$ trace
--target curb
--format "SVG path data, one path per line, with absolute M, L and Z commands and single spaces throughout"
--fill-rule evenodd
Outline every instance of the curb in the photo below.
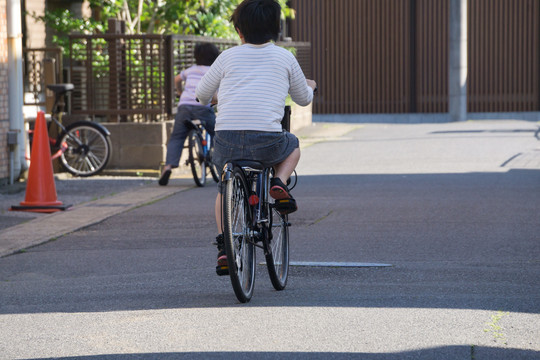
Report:
M 298 137 L 300 144 L 300 148 L 303 149 L 319 142 L 334 141 L 341 139 L 352 131 L 359 129 L 365 126 L 364 124 L 328 123 L 314 123 L 310 126 L 305 127 L 294 133 Z

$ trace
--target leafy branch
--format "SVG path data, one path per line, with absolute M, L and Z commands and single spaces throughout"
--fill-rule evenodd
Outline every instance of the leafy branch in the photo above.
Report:
M 88 0 L 92 11 L 92 17 L 88 19 L 75 18 L 73 13 L 68 10 L 47 11 L 41 16 L 30 14 L 36 19 L 45 23 L 54 31 L 53 42 L 67 50 L 68 43 L 68 34 L 73 33 L 91 34 L 106 32 L 108 27 L 108 19 L 112 18 L 125 21 L 127 33 L 200 35 L 230 39 L 236 38 L 236 33 L 232 24 L 229 20 L 230 16 L 241 0 Z M 294 18 L 294 10 L 287 6 L 287 0 L 278 0 L 282 8 L 282 19 Z

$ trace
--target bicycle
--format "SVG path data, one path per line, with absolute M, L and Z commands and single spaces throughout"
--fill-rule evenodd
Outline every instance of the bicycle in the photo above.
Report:
M 223 231 L 225 250 L 227 255 L 228 269 L 233 289 L 238 300 L 243 303 L 250 301 L 254 291 L 256 256 L 255 247 L 263 250 L 270 279 L 274 288 L 279 291 L 286 288 L 289 270 L 289 226 L 288 215 L 283 210 L 291 199 L 276 200 L 272 203 L 269 196 L 270 182 L 275 170 L 271 167 L 265 168 L 260 162 L 251 160 L 238 160 L 226 162 L 222 174 L 222 180 L 225 186 L 225 190 L 222 197 Z M 284 129 L 288 130 L 290 112 L 290 108 L 285 110 L 285 116 L 282 122 Z M 295 184 L 289 189 L 294 188 Z
M 110 133 L 105 127 L 100 124 L 84 120 L 75 122 L 65 127 L 62 123 L 62 114 L 61 109 L 64 105 L 61 101 L 62 97 L 74 89 L 74 85 L 68 83 L 64 84 L 55 84 L 47 85 L 48 89 L 54 92 L 55 96 L 55 100 L 51 114 L 52 121 L 48 123 L 48 131 L 51 132 L 51 124 L 56 124 L 61 130 L 56 139 L 49 136 L 49 140 L 52 150 L 52 154 L 51 159 L 59 158 L 61 164 L 64 169 L 75 176 L 86 177 L 98 174 L 105 168 L 110 158 L 112 151 L 112 145 L 110 139 Z M 31 147 L 33 131 L 29 130 L 29 142 Z
M 190 165 L 192 174 L 196 185 L 200 187 L 204 187 L 206 183 L 206 176 L 209 169 L 215 183 L 219 181 L 219 177 L 217 169 L 211 160 L 211 156 L 213 151 L 211 135 L 208 132 L 200 120 L 196 119 L 194 120 L 186 120 L 185 122 L 187 127 L 191 129 L 188 134 L 188 158 L 186 161 L 186 165 Z

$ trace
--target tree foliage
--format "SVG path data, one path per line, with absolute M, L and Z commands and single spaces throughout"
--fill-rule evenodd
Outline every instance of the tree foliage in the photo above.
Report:
M 236 33 L 229 19 L 232 13 L 241 0 L 88 0 L 92 11 L 92 18 L 88 19 L 75 18 L 69 10 L 46 11 L 43 16 L 33 16 L 37 19 L 43 21 L 57 33 L 53 38 L 53 42 L 64 47 L 67 43 L 67 35 L 74 32 L 86 34 L 102 33 L 107 31 L 107 22 L 110 17 L 126 21 L 126 33 L 131 34 L 139 33 L 158 34 L 200 35 L 232 39 L 236 37 Z M 294 18 L 294 11 L 286 5 L 287 0 L 278 0 L 282 8 L 282 18 Z

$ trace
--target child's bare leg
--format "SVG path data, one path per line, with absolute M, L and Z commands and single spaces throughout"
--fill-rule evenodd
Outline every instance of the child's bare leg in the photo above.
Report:
M 300 157 L 300 148 L 296 148 L 284 161 L 279 164 L 275 166 L 276 173 L 276 177 L 277 177 L 285 184 L 286 182 L 292 174 L 296 167 L 299 161 Z
M 283 183 L 286 183 L 287 179 L 291 176 L 297 165 L 299 161 L 300 157 L 300 149 L 296 148 L 283 162 L 275 166 L 276 172 L 276 177 L 280 178 Z M 215 203 L 215 213 L 216 225 L 218 230 L 218 234 L 223 234 L 222 223 L 222 194 L 218 193 Z
M 222 201 L 222 196 L 219 192 L 218 194 L 215 203 L 215 215 L 216 223 L 218 231 L 218 235 L 223 233 L 222 224 L 222 205 L 221 207 Z

